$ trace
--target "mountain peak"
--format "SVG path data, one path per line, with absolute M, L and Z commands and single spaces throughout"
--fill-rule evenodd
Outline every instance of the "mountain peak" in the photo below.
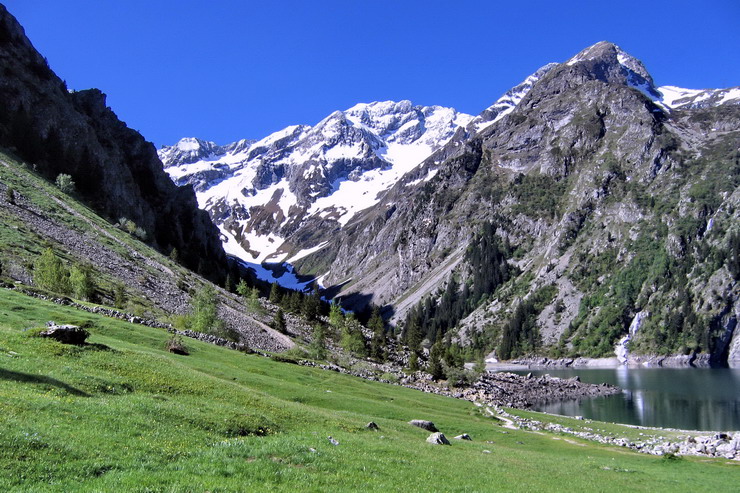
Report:
M 621 83 L 637 89 L 651 98 L 660 98 L 659 94 L 655 87 L 653 79 L 641 61 L 624 51 L 616 44 L 606 41 L 601 41 L 583 50 L 567 61 L 564 65 L 571 66 L 579 65 L 587 66 L 587 70 L 594 78 L 610 83 Z

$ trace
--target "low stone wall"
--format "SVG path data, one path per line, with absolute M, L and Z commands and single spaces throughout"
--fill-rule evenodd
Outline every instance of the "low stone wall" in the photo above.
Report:
M 123 320 L 133 323 L 156 328 L 171 329 L 171 324 L 163 323 L 155 320 L 143 318 L 132 314 L 100 306 L 88 306 L 75 302 L 68 298 L 49 296 L 8 284 L 3 284 L 2 287 L 8 289 L 17 291 L 27 296 L 74 308 L 79 310 L 102 315 L 112 318 Z

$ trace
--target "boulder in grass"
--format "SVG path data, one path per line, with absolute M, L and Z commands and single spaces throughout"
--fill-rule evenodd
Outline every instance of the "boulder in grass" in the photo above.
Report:
M 167 341 L 165 346 L 168 351 L 174 354 L 187 356 L 189 353 L 188 349 L 183 342 L 181 337 L 177 337 L 173 336 Z
M 374 422 L 371 421 L 364 427 L 369 430 L 377 431 L 379 430 L 379 426 Z
M 436 427 L 433 422 L 425 420 L 412 420 L 408 423 L 410 424 L 431 432 L 437 432 L 439 431 Z
M 472 441 L 472 439 L 467 433 L 463 433 L 463 434 L 456 436 L 453 438 L 460 440 L 465 440 Z
M 63 344 L 83 345 L 90 334 L 87 330 L 74 325 L 58 325 L 53 322 L 47 322 L 47 329 L 38 334 L 42 337 L 48 337 L 54 339 Z
M 441 433 L 437 432 L 430 435 L 426 440 L 428 443 L 440 445 L 451 445 L 451 444 L 448 440 L 444 435 L 445 434 Z

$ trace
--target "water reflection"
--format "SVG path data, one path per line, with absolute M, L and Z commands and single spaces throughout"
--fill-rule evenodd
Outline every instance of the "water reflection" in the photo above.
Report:
M 579 369 L 531 371 L 536 375 L 547 373 L 553 376 L 568 378 L 578 375 L 582 381 L 594 383 L 607 382 L 621 387 L 625 391 L 619 395 L 574 401 L 551 402 L 536 406 L 535 410 L 574 416 L 578 415 L 597 420 L 649 426 L 704 430 L 740 430 L 740 369 L 638 369 L 622 367 L 614 369 Z

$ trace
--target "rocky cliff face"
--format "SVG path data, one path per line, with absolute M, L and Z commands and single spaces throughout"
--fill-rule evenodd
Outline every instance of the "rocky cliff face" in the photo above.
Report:
M 518 348 L 523 351 L 550 351 L 556 354 L 609 355 L 638 312 L 649 313 L 630 346 L 633 351 L 649 353 L 709 353 L 721 360 L 732 335 L 732 314 L 738 302 L 737 272 L 729 259 L 736 250 L 739 169 L 740 109 L 737 89 L 695 92 L 693 100 L 673 98 L 677 91 L 657 88 L 642 64 L 610 43 L 598 43 L 563 64 L 549 68 L 512 111 L 474 134 L 452 141 L 395 185 L 378 205 L 342 231 L 336 241 L 324 251 L 334 253 L 326 283 L 339 283 L 352 278 L 341 293 L 354 299 L 392 305 L 400 322 L 408 309 L 425 296 L 433 294 L 453 276 L 461 286 L 473 278 L 464 250 L 481 224 L 492 221 L 499 237 L 512 245 L 511 263 L 520 273 L 485 301 L 462 322 L 461 342 L 468 343 L 485 333 L 486 344 L 496 345 L 519 304 L 531 299 L 535 347 Z
M 656 85 L 644 64 L 612 43 L 602 41 L 562 63 L 545 65 L 474 119 L 448 109 L 413 107 L 408 102 L 367 104 L 333 114 L 314 127 L 294 126 L 258 142 L 244 142 L 236 152 L 191 139 L 159 152 L 175 182 L 195 184 L 201 204 L 228 235 L 234 254 L 254 263 L 288 260 L 301 272 L 316 275 L 351 307 L 372 302 L 384 306 L 403 332 L 406 315 L 425 298 L 435 307 L 454 306 L 455 317 L 423 319 L 434 335 L 449 333 L 447 340 L 491 350 L 516 333 L 509 357 L 525 354 L 608 356 L 640 313 L 640 325 L 622 351 L 646 354 L 683 354 L 721 362 L 737 354 L 738 256 L 740 242 L 737 222 L 740 126 L 740 89 L 692 90 Z M 500 285 L 480 290 L 471 258 L 471 239 L 490 223 L 510 266 Z M 488 239 L 475 248 L 493 248 Z
M 0 104 L 5 109 L 0 116 L 0 143 L 7 148 L 13 149 L 27 161 L 35 164 L 38 172 L 53 180 L 60 172 L 71 175 L 76 184 L 78 195 L 100 213 L 114 221 L 122 217 L 133 221 L 146 232 L 150 243 L 165 253 L 177 247 L 183 263 L 213 279 L 220 279 L 225 271 L 226 259 L 218 232 L 206 213 L 199 210 L 192 188 L 177 188 L 163 171 L 154 147 L 137 132 L 128 128 L 106 105 L 104 94 L 96 89 L 69 93 L 64 83 L 50 70 L 44 58 L 35 50 L 17 21 L 0 4 Z

